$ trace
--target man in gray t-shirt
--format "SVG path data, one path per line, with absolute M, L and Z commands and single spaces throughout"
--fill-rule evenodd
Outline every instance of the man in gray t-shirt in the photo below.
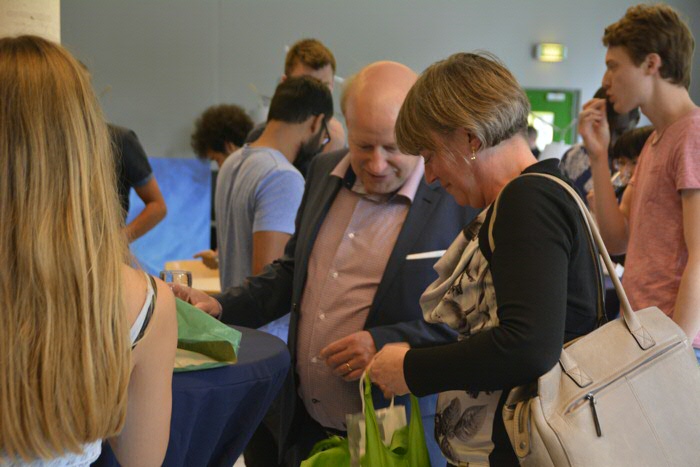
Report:
M 246 277 L 259 274 L 265 265 L 282 256 L 284 247 L 294 231 L 294 222 L 304 189 L 304 179 L 293 164 L 298 157 L 308 158 L 319 152 L 329 140 L 327 124 L 333 113 L 333 102 L 329 88 L 315 78 L 307 76 L 287 79 L 279 85 L 272 99 L 266 128 L 258 140 L 240 149 L 225 160 L 218 175 L 215 197 L 221 283 L 221 289 L 242 284 Z M 286 338 L 286 329 L 280 332 Z
M 220 253 L 220 274 L 222 288 L 240 285 L 247 277 L 256 273 L 266 264 L 275 259 L 270 247 L 270 241 L 279 236 L 281 244 L 286 244 L 286 238 L 294 233 L 294 221 L 304 188 L 304 181 L 300 173 L 279 150 L 271 147 L 252 147 L 246 145 L 227 158 L 221 168 L 217 180 L 215 203 Z M 257 249 L 257 258 L 263 257 L 253 272 Z M 254 240 L 260 240 L 254 247 Z

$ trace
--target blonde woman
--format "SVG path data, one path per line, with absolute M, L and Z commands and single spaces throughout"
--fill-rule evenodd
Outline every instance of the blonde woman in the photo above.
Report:
M 113 160 L 105 123 L 86 74 L 72 56 L 60 46 L 37 37 L 0 38 L 0 263 L 3 267 L 0 282 L 0 465 L 87 465 L 99 455 L 101 442 L 108 438 L 121 465 L 161 465 L 167 445 L 171 410 L 171 380 L 177 333 L 173 297 L 166 285 L 126 266 L 127 248 L 121 229 Z
M 435 266 L 439 277 L 420 298 L 425 320 L 446 323 L 459 332 L 459 342 L 432 348 L 383 347 L 370 365 L 370 376 L 386 393 L 426 395 L 439 392 L 435 428 L 436 440 L 451 465 L 519 465 L 502 424 L 501 411 L 510 388 L 536 380 L 557 363 L 563 343 L 593 330 L 596 322 L 596 266 L 587 241 L 587 234 L 576 203 L 556 181 L 520 174 L 547 174 L 561 179 L 557 160 L 536 161 L 526 139 L 529 102 L 513 75 L 494 57 L 486 54 L 459 53 L 430 66 L 411 89 L 399 113 L 396 128 L 397 143 L 405 154 L 421 154 L 425 160 L 425 175 L 428 182 L 438 181 L 460 203 L 484 210 L 458 237 Z M 493 248 L 489 236 L 489 226 L 493 218 Z M 498 210 L 493 207 L 498 197 Z

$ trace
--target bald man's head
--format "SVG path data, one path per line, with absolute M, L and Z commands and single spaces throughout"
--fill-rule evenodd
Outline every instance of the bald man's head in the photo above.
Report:
M 379 103 L 388 98 L 402 101 L 419 76 L 408 67 L 397 62 L 387 61 L 379 61 L 366 66 L 355 75 L 347 79 L 341 98 L 341 110 L 347 119 L 348 101 L 360 97 L 362 105 Z
M 401 188 L 408 177 L 414 170 L 420 158 L 403 154 L 399 150 L 396 143 L 394 127 L 401 106 L 409 90 L 417 79 L 417 74 L 403 64 L 383 61 L 371 64 L 364 68 L 348 82 L 344 90 L 341 102 L 347 125 L 350 161 L 353 170 L 369 194 L 390 194 Z

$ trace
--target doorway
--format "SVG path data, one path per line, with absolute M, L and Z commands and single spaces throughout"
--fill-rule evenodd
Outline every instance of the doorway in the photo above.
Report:
M 536 142 L 539 149 L 543 151 L 553 143 L 561 143 L 562 147 L 571 145 L 575 142 L 577 135 L 576 124 L 580 101 L 580 91 L 563 89 L 525 89 L 526 93 L 531 105 L 531 112 L 528 118 L 528 124 L 534 127 L 538 133 Z M 563 153 L 557 155 L 561 157 Z

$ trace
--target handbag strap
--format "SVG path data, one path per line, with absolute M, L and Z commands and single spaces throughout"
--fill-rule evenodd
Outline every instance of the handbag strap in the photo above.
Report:
M 546 178 L 560 185 L 571 197 L 576 203 L 580 211 L 589 235 L 595 243 L 607 269 L 620 301 L 622 310 L 621 315 L 630 333 L 635 339 L 641 349 L 645 350 L 655 345 L 655 341 L 638 319 L 632 309 L 626 294 L 615 271 L 614 266 L 598 230 L 595 221 L 578 194 L 574 189 L 562 180 L 552 175 L 540 173 L 528 173 L 520 176 L 536 176 Z M 489 227 L 489 241 L 492 252 L 494 248 L 492 229 L 500 196 L 503 192 L 502 189 L 495 202 Z M 574 361 L 563 349 L 560 361 L 564 367 L 575 367 Z
M 597 277 L 596 283 L 597 301 L 597 305 L 596 309 L 597 315 L 597 328 L 608 322 L 607 316 L 605 311 L 604 292 L 604 278 L 602 272 L 602 266 L 600 263 L 600 257 L 594 245 L 594 240 L 584 214 L 580 213 L 587 228 L 588 235 L 586 236 L 588 247 L 596 269 Z M 498 204 L 500 192 L 494 205 L 494 209 L 489 223 L 488 234 L 489 245 L 492 252 L 495 248 L 495 243 L 493 237 L 493 227 L 496 216 L 496 211 Z M 542 175 L 541 174 L 524 174 L 522 175 Z M 550 177 L 559 180 L 557 177 L 545 176 Z

